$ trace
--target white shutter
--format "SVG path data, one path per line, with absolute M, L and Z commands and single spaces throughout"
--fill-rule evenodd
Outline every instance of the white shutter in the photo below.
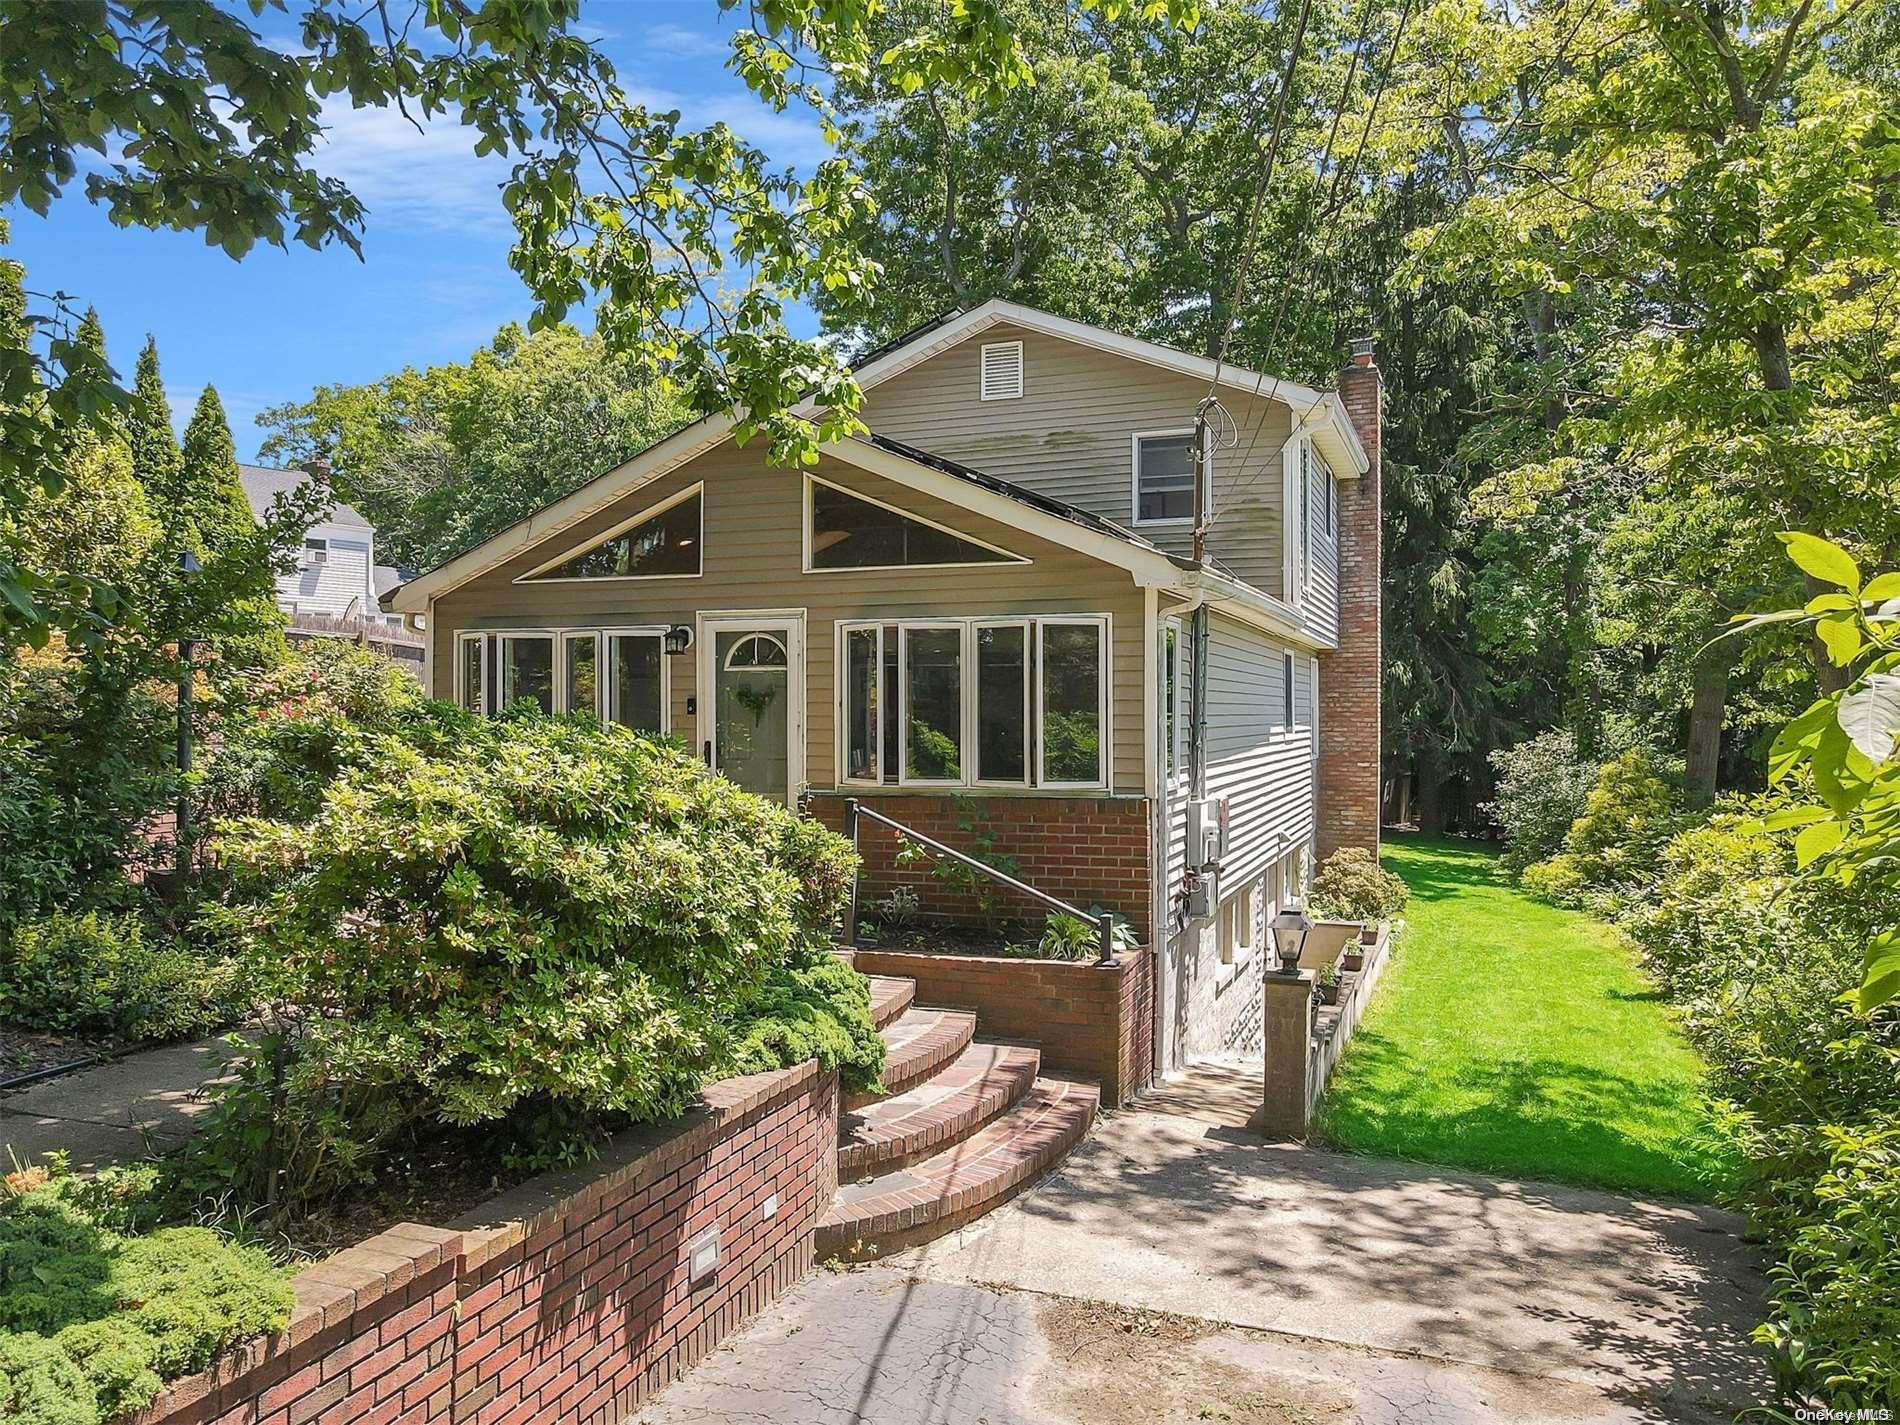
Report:
M 1023 345 L 1021 341 L 984 344 L 981 349 L 981 400 L 985 401 L 1021 398 L 1024 392 Z

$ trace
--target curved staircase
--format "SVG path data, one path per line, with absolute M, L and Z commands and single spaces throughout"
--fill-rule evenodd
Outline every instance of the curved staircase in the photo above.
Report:
M 978 1041 L 975 1014 L 915 1006 L 911 980 L 870 977 L 873 1016 L 888 1047 L 883 1093 L 848 1095 L 840 1122 L 839 1191 L 816 1231 L 819 1257 L 868 1260 L 923 1243 L 976 1219 L 1021 1191 L 1069 1151 L 1086 1134 L 1100 1102 L 1098 1086 L 1040 1076 L 1040 1053 L 1035 1048 Z

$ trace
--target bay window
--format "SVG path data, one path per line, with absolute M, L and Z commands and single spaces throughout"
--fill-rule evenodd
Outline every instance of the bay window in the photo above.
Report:
M 839 625 L 838 781 L 852 785 L 1100 789 L 1108 786 L 1109 625 L 1106 616 L 1060 616 L 900 620 Z

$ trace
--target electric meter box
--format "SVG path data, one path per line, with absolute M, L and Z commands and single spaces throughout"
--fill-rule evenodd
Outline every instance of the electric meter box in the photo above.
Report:
M 1204 869 L 1218 868 L 1226 857 L 1228 845 L 1229 799 L 1225 797 L 1213 797 L 1188 801 L 1188 831 L 1187 848 L 1189 863 Z

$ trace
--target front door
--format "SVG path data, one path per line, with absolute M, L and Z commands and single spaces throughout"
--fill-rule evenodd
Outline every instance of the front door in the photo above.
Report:
M 699 640 L 702 701 L 700 717 L 704 753 L 709 765 L 749 791 L 792 805 L 802 785 L 802 644 L 800 620 L 735 617 L 704 619 Z

